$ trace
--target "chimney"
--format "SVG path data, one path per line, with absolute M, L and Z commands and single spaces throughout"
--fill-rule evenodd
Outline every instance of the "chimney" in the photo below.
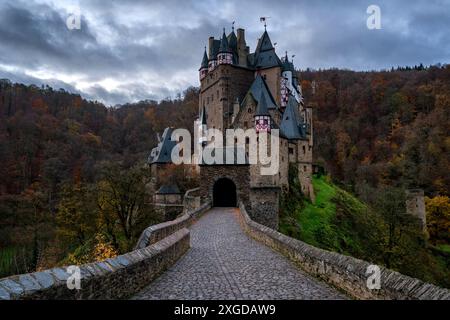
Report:
M 239 65 L 243 66 L 247 66 L 247 59 L 248 51 L 245 39 L 245 30 L 241 28 L 237 28 L 237 41 L 238 59 Z
M 213 53 L 214 49 L 213 51 L 214 41 L 214 37 L 210 36 L 212 37 L 209 37 L 208 46 L 209 44 L 209 52 L 208 56 L 210 60 L 211 59 L 213 58 Z
M 242 42 L 241 41 L 245 44 L 245 30 L 241 28 L 238 28 L 237 31 L 237 40 L 238 44 Z

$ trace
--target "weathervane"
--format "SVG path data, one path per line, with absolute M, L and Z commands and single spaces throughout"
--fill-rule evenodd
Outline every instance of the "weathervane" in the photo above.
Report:
M 267 23 L 267 19 L 271 18 L 269 17 L 260 17 L 260 22 L 264 22 L 264 27 L 266 32 Z

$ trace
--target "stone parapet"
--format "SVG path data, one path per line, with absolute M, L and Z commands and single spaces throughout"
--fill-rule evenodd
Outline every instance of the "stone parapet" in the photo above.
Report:
M 18 275 L 6 278 L 0 280 L 0 300 L 31 299 L 37 300 L 46 299 L 123 299 L 129 297 L 143 288 L 165 271 L 183 255 L 190 247 L 190 234 L 188 229 L 182 228 L 162 240 L 149 246 L 104 261 L 91 263 L 78 266 L 80 271 L 80 289 L 68 289 L 67 281 L 72 275 L 63 267 L 27 274 Z
M 146 247 L 161 240 L 179 230 L 183 228 L 188 227 L 197 219 L 204 213 L 211 208 L 211 202 L 207 202 L 197 209 L 193 211 L 188 212 L 177 218 L 171 221 L 164 222 L 159 224 L 150 226 L 143 231 L 136 245 L 135 249 L 141 249 Z
M 368 289 L 367 280 L 371 273 L 368 273 L 370 263 L 359 259 L 314 247 L 296 239 L 291 238 L 252 220 L 247 213 L 244 205 L 240 202 L 240 221 L 243 228 L 248 235 L 286 256 L 301 268 L 310 274 L 317 277 L 342 290 L 351 296 L 358 299 L 395 299 L 408 300 L 412 299 L 429 300 L 450 300 L 450 291 L 422 281 L 385 268 L 380 266 L 380 289 Z

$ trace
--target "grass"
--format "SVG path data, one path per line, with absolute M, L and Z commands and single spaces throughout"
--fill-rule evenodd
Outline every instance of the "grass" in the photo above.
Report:
M 280 231 L 284 233 L 295 237 L 312 245 L 326 249 L 347 254 L 358 253 L 364 250 L 364 234 L 368 226 L 364 219 L 368 207 L 355 197 L 337 186 L 330 181 L 329 177 L 323 176 L 313 176 L 313 185 L 316 197 L 314 202 L 307 199 L 302 199 L 299 205 L 291 205 L 296 202 L 292 200 L 289 207 L 284 211 L 291 212 L 290 217 L 294 219 L 296 222 L 298 232 L 292 232 L 292 220 L 284 220 L 280 225 Z
M 335 215 L 336 207 L 332 200 L 335 196 L 337 191 L 335 186 L 332 184 L 327 182 L 325 177 L 313 177 L 313 184 L 316 196 L 315 202 L 306 201 L 303 209 L 297 213 L 297 219 L 301 226 L 301 237 L 303 241 L 313 244 L 318 244 L 317 242 L 316 235 L 324 231 L 329 233 L 333 227 L 330 224 Z
M 436 248 L 443 252 L 448 253 L 450 253 L 450 244 L 439 244 L 435 246 L 437 247 Z

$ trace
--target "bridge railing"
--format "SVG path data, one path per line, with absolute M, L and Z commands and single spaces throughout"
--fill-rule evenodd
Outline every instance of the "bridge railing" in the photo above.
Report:
M 209 202 L 204 204 L 195 210 L 187 212 L 177 219 L 149 227 L 142 233 L 135 250 L 116 257 L 101 261 L 76 266 L 70 270 L 66 267 L 60 267 L 32 273 L 11 276 L 0 280 L 0 300 L 19 299 L 120 299 L 129 297 L 146 286 L 179 259 L 190 247 L 190 234 L 187 228 L 212 206 Z
M 181 229 L 189 226 L 211 208 L 211 202 L 207 202 L 198 208 L 192 211 L 186 212 L 181 216 L 171 221 L 164 222 L 159 224 L 150 226 L 143 231 L 136 245 L 135 249 L 141 249 L 147 246 L 155 243 Z
M 383 267 L 379 266 L 380 274 L 380 289 L 369 289 L 368 278 L 373 272 L 373 266 L 368 262 L 352 257 L 321 249 L 285 235 L 277 231 L 253 221 L 247 213 L 244 205 L 240 202 L 240 223 L 247 234 L 284 255 L 308 273 L 322 279 L 352 296 L 359 299 L 422 299 L 427 300 L 436 299 L 450 300 L 450 291 L 445 289 L 399 273 Z

